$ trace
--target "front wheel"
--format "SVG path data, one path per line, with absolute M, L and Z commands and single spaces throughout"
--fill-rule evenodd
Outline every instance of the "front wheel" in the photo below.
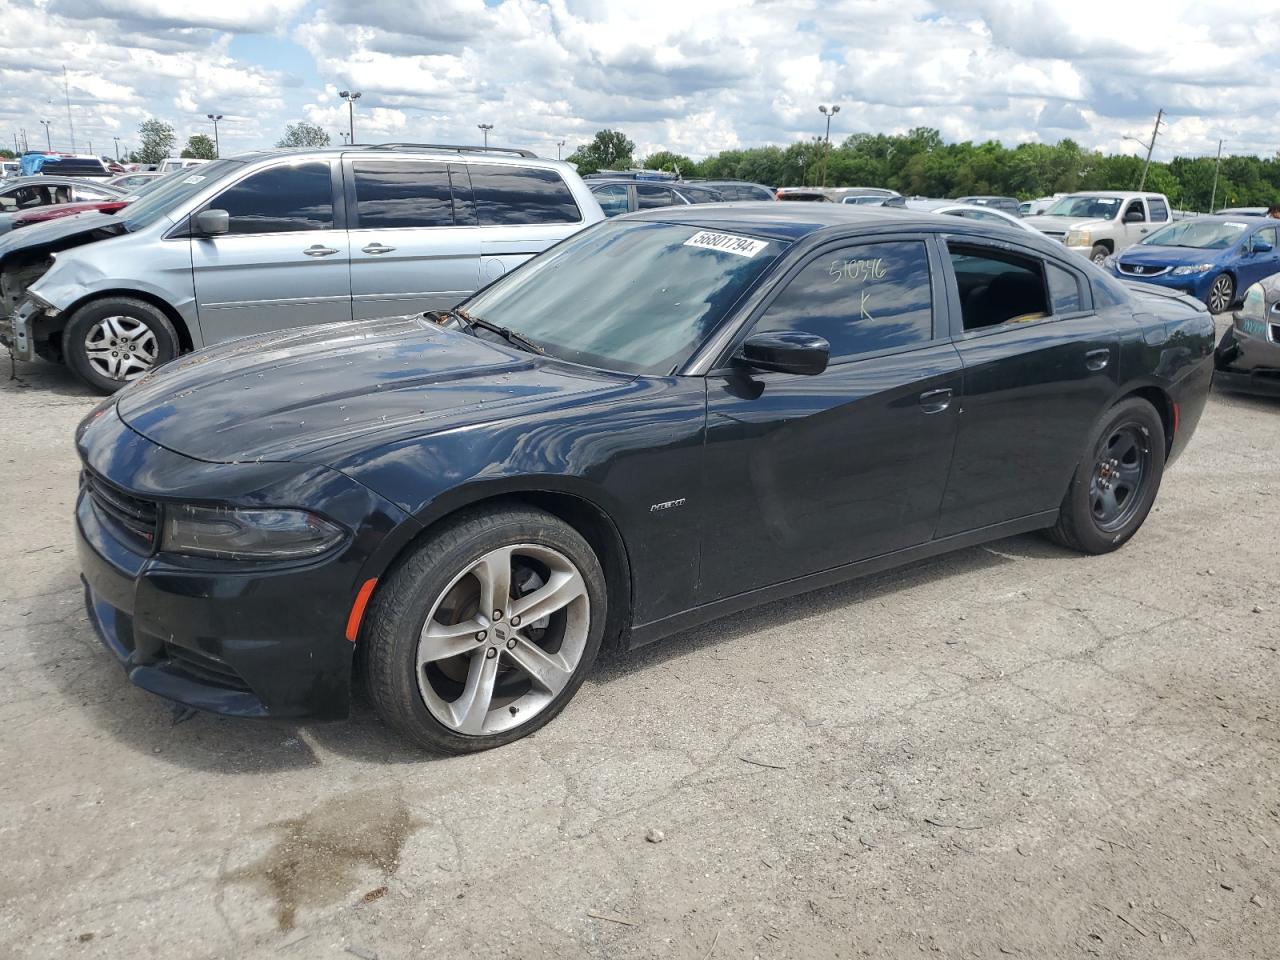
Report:
M 175 329 L 163 312 L 146 301 L 125 297 L 109 297 L 83 305 L 72 315 L 61 338 L 61 346 L 69 366 L 86 383 L 103 393 L 112 393 L 175 357 L 179 350 L 179 340 Z
M 1094 245 L 1091 250 L 1090 259 L 1096 264 L 1101 266 L 1111 252 L 1104 244 L 1099 243 Z
M 1215 278 L 1207 295 L 1206 302 L 1210 312 L 1215 315 L 1226 312 L 1234 302 L 1235 296 L 1235 283 L 1233 278 L 1228 274 L 1223 273 Z
M 1087 455 L 1078 465 L 1060 509 L 1059 519 L 1048 535 L 1060 544 L 1083 553 L 1100 554 L 1116 550 L 1135 534 L 1145 520 L 1154 502 L 1162 479 L 1165 462 L 1165 433 L 1160 416 L 1150 403 L 1140 398 L 1130 398 L 1119 403 L 1103 417 L 1091 436 Z
M 607 603 L 605 579 L 597 557 L 581 535 L 554 516 L 532 508 L 509 506 L 461 516 L 427 537 L 392 573 L 376 593 L 361 648 L 368 687 L 376 710 L 384 721 L 418 744 L 437 752 L 464 753 L 495 747 L 523 737 L 552 720 L 576 692 L 596 658 L 603 636 Z

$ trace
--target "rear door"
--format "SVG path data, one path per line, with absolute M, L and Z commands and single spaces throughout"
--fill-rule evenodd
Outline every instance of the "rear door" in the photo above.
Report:
M 944 537 L 1056 509 L 1060 505 L 1091 428 L 1116 393 L 1121 329 L 1137 330 L 1123 316 L 1095 311 L 1083 272 L 1012 244 L 953 237 L 945 243 L 954 341 L 964 365 L 963 402 L 954 458 L 937 534 Z
M 508 164 L 469 162 L 466 167 L 470 177 L 475 219 L 480 229 L 481 285 L 488 283 L 580 229 L 584 224 L 584 216 L 567 184 L 556 169 Z
M 1120 228 L 1124 234 L 1124 245 L 1116 245 L 1118 249 L 1140 242 L 1152 229 L 1145 201 L 1139 197 L 1126 202 L 1120 221 Z M 1130 215 L 1136 213 L 1142 218 L 1136 222 L 1127 222 Z
M 214 237 L 194 237 L 189 241 L 200 329 L 205 343 L 295 326 L 352 319 L 348 239 L 341 222 L 340 177 L 335 160 L 287 160 L 252 172 L 221 192 L 201 209 L 226 209 L 230 222 L 230 233 Z
M 592 192 L 599 204 L 606 218 L 620 215 L 628 212 L 632 209 L 629 186 L 623 183 L 610 183 L 592 187 Z
M 666 207 L 674 205 L 685 205 L 686 201 L 680 197 L 669 187 L 651 183 L 638 183 L 634 184 L 636 199 L 636 209 L 641 210 Z
M 346 190 L 350 215 L 352 308 L 355 319 L 416 313 L 453 307 L 480 286 L 481 241 L 470 205 L 470 187 L 464 165 L 427 160 L 359 157 L 345 160 Z
M 705 521 L 700 603 L 923 543 L 933 536 L 956 435 L 962 370 L 959 355 L 947 340 L 947 305 L 936 248 L 921 234 L 904 235 L 870 241 L 841 241 L 820 249 L 796 266 L 748 326 L 748 332 L 797 331 L 825 337 L 832 347 L 829 367 L 817 376 L 729 369 L 708 374 Z

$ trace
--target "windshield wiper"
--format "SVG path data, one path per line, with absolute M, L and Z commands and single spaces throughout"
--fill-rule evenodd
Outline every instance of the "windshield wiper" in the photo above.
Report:
M 545 349 L 520 333 L 505 327 L 471 315 L 460 308 L 454 308 L 443 312 L 448 315 L 456 317 L 473 329 L 478 327 L 498 335 L 511 344 L 540 355 L 545 355 Z

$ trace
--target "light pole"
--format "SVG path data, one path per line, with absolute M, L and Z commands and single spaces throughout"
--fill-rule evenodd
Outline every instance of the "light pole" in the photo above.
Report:
M 483 132 L 484 140 L 484 147 L 487 149 L 489 131 L 493 129 L 493 124 L 481 123 L 476 126 Z
M 220 157 L 220 144 L 218 132 L 218 122 L 223 119 L 223 115 L 217 115 L 210 113 L 206 115 L 208 119 L 212 121 L 215 137 L 215 159 Z
M 342 138 L 344 146 L 348 143 L 348 133 L 345 131 L 341 131 L 340 135 Z
M 120 139 L 118 136 L 114 136 L 113 138 L 115 145 L 115 158 L 118 163 L 120 159 Z
M 339 96 L 347 102 L 349 107 L 349 142 L 354 145 L 354 102 L 362 96 L 361 92 L 344 90 L 339 92 Z
M 825 189 L 826 184 L 827 170 L 830 148 L 830 130 L 831 120 L 834 115 L 840 111 L 839 105 L 834 105 L 829 109 L 824 105 L 820 105 L 819 110 L 826 118 L 826 126 L 825 147 L 822 166 L 822 185 Z
M 558 160 L 562 159 L 561 153 L 562 149 L 566 144 L 566 140 L 558 140 L 557 143 L 557 158 Z
M 46 130 L 47 146 L 50 153 L 52 152 L 50 128 L 52 121 L 43 119 L 38 122 L 45 126 Z

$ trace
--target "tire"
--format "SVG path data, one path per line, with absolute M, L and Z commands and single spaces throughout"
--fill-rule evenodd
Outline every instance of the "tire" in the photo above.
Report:
M 1238 353 L 1238 349 L 1234 332 L 1234 327 L 1229 327 L 1223 334 L 1215 350 L 1214 356 L 1216 369 L 1226 369 L 1233 363 Z
M 384 722 L 420 746 L 439 753 L 468 753 L 500 746 L 530 734 L 555 718 L 577 691 L 599 653 L 608 612 L 605 579 L 598 559 L 583 537 L 558 518 L 535 508 L 512 505 L 465 513 L 432 532 L 387 576 L 376 592 L 357 649 L 372 704 Z M 509 608 L 496 618 L 485 599 L 500 597 L 500 570 L 505 566 L 510 575 Z M 573 595 L 548 616 L 519 624 L 517 611 L 534 605 L 547 609 Z
M 1230 274 L 1222 273 L 1215 278 L 1206 297 L 1206 304 L 1212 314 L 1216 315 L 1226 312 L 1235 301 L 1235 280 Z
M 1111 255 L 1111 250 L 1103 244 L 1099 243 L 1093 245 L 1090 255 L 1092 262 L 1100 266 L 1107 257 Z
M 1065 547 L 1086 554 L 1102 554 L 1118 549 L 1135 534 L 1147 517 L 1158 493 L 1165 463 L 1165 431 L 1159 414 L 1149 402 L 1137 397 L 1124 400 L 1109 410 L 1091 432 L 1086 455 L 1076 468 L 1061 506 L 1058 522 L 1047 532 L 1051 539 Z M 1129 462 L 1130 443 L 1134 445 L 1134 463 Z
M 124 297 L 108 297 L 85 304 L 71 316 L 62 336 L 62 349 L 68 365 L 81 379 L 100 392 L 113 393 L 178 355 L 179 339 L 173 325 L 161 310 L 146 301 Z

